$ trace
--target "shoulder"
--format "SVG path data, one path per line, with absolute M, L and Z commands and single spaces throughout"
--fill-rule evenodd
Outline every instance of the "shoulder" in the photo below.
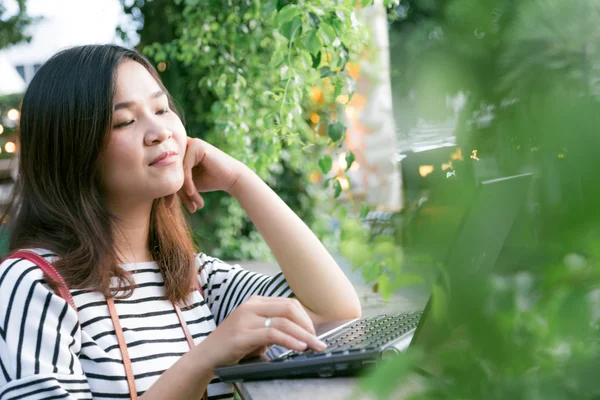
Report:
M 43 273 L 40 267 L 39 267 L 33 262 L 23 257 L 19 257 L 15 252 L 0 262 L 0 285 L 15 279 L 25 279 L 26 276 L 36 279 L 40 279 L 43 277 Z M 53 253 L 43 250 L 28 250 L 27 251 L 42 257 L 47 261 L 51 263 L 57 258 Z
M 4 289 L 8 286 L 13 286 L 19 282 L 26 281 L 35 281 L 43 278 L 43 273 L 41 269 L 32 262 L 24 258 L 16 257 L 9 257 L 0 263 L 0 292 L 4 292 Z
M 211 284 L 218 283 L 226 279 L 230 274 L 234 274 L 242 270 L 242 269 L 238 264 L 232 265 L 217 258 L 209 256 L 204 253 L 198 253 L 196 256 L 196 269 L 200 277 L 201 282 L 204 286 L 206 283 Z
M 0 263 L 0 304 L 8 305 L 8 301 L 23 292 L 25 295 L 29 292 L 33 291 L 33 288 L 39 286 L 38 290 L 47 293 L 51 292 L 50 288 L 47 286 L 42 269 L 30 260 L 16 256 L 10 255 Z M 43 257 L 50 262 L 55 258 L 52 253 L 35 250 L 35 253 Z
M 233 268 L 237 267 L 237 265 L 231 265 L 217 258 L 208 255 L 202 252 L 195 255 L 195 262 L 196 270 L 200 273 L 204 272 L 202 271 L 210 272 L 217 269 L 225 269 L 230 270 Z
M 50 288 L 45 279 L 42 269 L 32 262 L 24 258 L 10 256 L 0 263 L 0 315 L 5 316 L 0 322 L 0 333 L 8 339 L 21 337 L 23 332 L 36 331 L 41 320 L 45 321 L 44 327 L 55 321 L 64 321 L 64 326 L 77 326 L 78 317 L 74 309 L 70 311 L 66 300 L 59 296 Z

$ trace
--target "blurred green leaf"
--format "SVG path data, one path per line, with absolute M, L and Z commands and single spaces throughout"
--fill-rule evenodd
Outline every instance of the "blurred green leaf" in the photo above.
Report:
M 295 18 L 298 14 L 298 9 L 296 5 L 292 4 L 286 6 L 279 11 L 277 15 L 277 24 L 282 25 L 290 21 Z
M 339 141 L 344 137 L 346 130 L 346 126 L 342 123 L 338 121 L 331 123 L 328 127 L 328 135 L 329 137 L 334 143 Z
M 379 290 L 385 300 L 387 300 L 391 297 L 392 293 L 389 276 L 385 274 L 383 274 L 378 277 L 377 282 Z
M 319 29 L 321 36 L 322 37 L 325 44 L 330 45 L 332 44 L 337 36 L 333 27 L 325 22 L 321 22 Z
M 339 212 L 339 216 L 341 220 L 345 220 L 348 214 L 348 208 L 345 206 L 341 206 Z
M 320 22 L 320 18 L 316 14 L 312 12 L 308 12 L 307 14 L 307 18 L 309 22 L 312 26 L 316 27 L 318 26 Z
M 289 40 L 293 39 L 292 38 L 292 34 L 296 38 L 300 36 L 302 31 L 302 23 L 300 17 L 296 16 L 290 21 L 288 21 L 282 24 L 280 30 L 282 35 Z
M 319 71 L 320 71 L 320 77 L 322 78 L 334 75 L 335 74 L 329 67 L 325 66 L 326 67 L 322 67 Z
M 345 159 L 346 161 L 347 166 L 346 167 L 346 171 L 350 169 L 355 160 L 355 156 L 353 152 L 351 151 L 347 151 Z
M 360 388 L 370 393 L 375 394 L 378 399 L 391 399 L 390 395 L 399 387 L 403 384 L 414 370 L 414 366 L 423 360 L 423 352 L 419 349 L 411 348 L 411 349 L 383 360 L 377 370 L 370 371 L 360 382 Z
M 316 30 L 311 30 L 304 38 L 304 46 L 308 49 L 312 56 L 318 55 L 321 49 L 322 45 L 321 40 Z
M 362 219 L 366 218 L 368 214 L 370 209 L 369 208 L 368 204 L 364 203 L 363 203 L 361 207 L 360 216 L 361 220 Z
M 368 284 L 376 281 L 381 274 L 381 262 L 378 260 L 371 259 L 364 264 L 363 263 L 362 270 L 362 274 L 364 281 Z
M 421 285 L 425 283 L 423 278 L 420 276 L 415 274 L 401 273 L 393 280 L 391 285 L 394 290 L 399 289 L 405 287 L 417 285 Z
M 446 293 L 442 287 L 435 282 L 432 289 L 432 313 L 433 317 L 437 322 L 442 321 L 445 315 L 447 315 L 447 309 L 448 301 Z
M 331 170 L 333 162 L 331 156 L 327 155 L 324 155 L 319 161 L 319 166 L 324 175 L 325 174 L 326 174 Z
M 274 52 L 271 58 L 271 65 L 274 67 L 279 67 L 283 62 L 285 58 L 285 55 L 283 51 L 281 50 L 279 50 Z
M 315 69 L 319 67 L 321 63 L 321 51 L 320 51 L 315 55 L 314 55 L 311 53 L 312 64 L 312 68 L 316 68 Z
M 340 195 L 342 191 L 342 188 L 340 183 L 338 179 L 336 179 L 333 181 L 334 193 L 334 198 L 338 198 Z

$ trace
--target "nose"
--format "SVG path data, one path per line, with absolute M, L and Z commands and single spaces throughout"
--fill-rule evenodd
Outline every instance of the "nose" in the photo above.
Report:
M 150 121 L 144 138 L 145 144 L 149 146 L 159 144 L 165 141 L 170 138 L 173 134 L 171 129 L 158 121 Z

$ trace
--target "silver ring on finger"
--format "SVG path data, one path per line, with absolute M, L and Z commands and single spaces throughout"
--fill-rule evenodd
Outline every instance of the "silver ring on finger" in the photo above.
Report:
M 264 322 L 264 326 L 267 328 L 269 328 L 270 327 L 272 322 L 272 318 L 268 317 L 267 317 Z

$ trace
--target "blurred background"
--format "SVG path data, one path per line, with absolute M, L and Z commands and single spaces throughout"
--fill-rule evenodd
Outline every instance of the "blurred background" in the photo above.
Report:
M 352 279 L 386 299 L 406 289 L 423 296 L 433 292 L 436 315 L 450 326 L 462 326 L 433 352 L 408 351 L 365 381 L 364 389 L 386 399 L 422 358 L 435 358 L 443 373 L 427 379 L 419 398 L 598 399 L 600 292 L 598 279 L 600 188 L 596 177 L 599 165 L 600 5 L 596 0 L 375 0 L 316 0 L 309 2 L 285 0 L 101 0 L 0 0 L 0 204 L 8 199 L 15 175 L 18 144 L 16 131 L 23 92 L 44 61 L 61 48 L 86 43 L 117 43 L 137 48 L 153 62 L 184 115 L 188 134 L 211 142 L 251 166 L 317 234 Z M 490 273 L 457 288 L 439 284 L 438 276 L 448 269 L 446 257 L 480 182 L 525 173 L 533 174 L 531 186 Z M 190 217 L 198 247 L 212 255 L 229 260 L 272 260 L 267 247 L 235 201 L 221 193 L 207 194 L 205 211 Z M 486 213 L 495 213 L 497 201 L 487 204 Z

